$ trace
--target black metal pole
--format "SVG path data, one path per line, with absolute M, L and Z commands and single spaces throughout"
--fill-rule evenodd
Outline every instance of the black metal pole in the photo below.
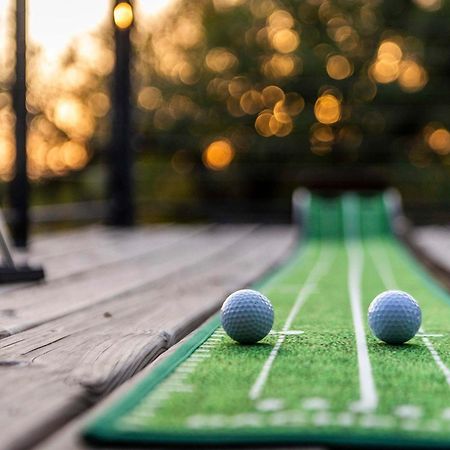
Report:
M 112 124 L 111 143 L 108 153 L 108 165 L 109 169 L 108 180 L 108 188 L 109 206 L 107 223 L 116 226 L 130 226 L 134 224 L 135 216 L 135 211 L 133 199 L 133 185 L 132 178 L 133 160 L 131 144 L 130 112 L 130 68 L 131 52 L 130 33 L 132 26 L 132 21 L 128 26 L 124 27 L 113 17 L 115 48 L 115 63 L 113 75 L 111 96 L 112 104 Z M 132 7 L 132 1 L 125 2 L 118 0 L 114 0 L 114 7 L 120 4 L 127 3 Z
M 29 216 L 28 212 L 29 204 L 29 184 L 27 174 L 27 164 L 26 141 L 27 128 L 26 119 L 27 112 L 26 111 L 26 0 L 16 0 L 16 9 L 15 13 L 16 25 L 15 31 L 16 47 L 15 80 L 13 91 L 13 105 L 16 117 L 15 130 L 16 159 L 15 162 L 15 174 L 9 186 L 9 193 L 10 205 L 12 213 L 11 220 L 12 235 L 16 246 L 23 247 L 27 246 L 29 227 Z

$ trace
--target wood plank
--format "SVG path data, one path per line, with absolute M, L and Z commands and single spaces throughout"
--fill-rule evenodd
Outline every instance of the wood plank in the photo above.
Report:
M 0 388 L 0 423 L 3 429 L 2 444 L 8 448 L 24 448 L 40 440 L 122 383 L 193 329 L 219 307 L 225 296 L 231 291 L 246 285 L 275 263 L 291 246 L 294 234 L 292 229 L 280 228 L 262 229 L 249 233 L 247 228 L 245 233 L 234 230 L 241 238 L 209 254 L 202 252 L 203 258 L 193 259 L 178 271 L 143 289 L 114 298 L 5 339 L 0 342 L 0 363 L 3 384 Z M 219 239 L 217 232 L 210 235 L 210 244 Z
M 140 373 L 131 379 L 127 381 L 109 396 L 95 406 L 88 412 L 81 415 L 77 418 L 64 426 L 46 439 L 37 446 L 34 450 L 95 450 L 99 448 L 84 441 L 81 437 L 82 429 L 99 413 L 110 407 L 138 383 L 146 377 L 154 367 L 161 363 L 165 358 L 169 356 L 188 340 L 192 334 L 190 334 L 150 364 Z M 312 446 L 294 446 L 298 450 L 325 450 L 325 447 Z M 173 449 L 176 447 L 159 447 L 153 446 L 153 450 Z M 102 450 L 113 450 L 118 447 L 106 446 L 102 446 Z M 281 450 L 294 449 L 294 447 L 273 447 L 277 450 Z M 130 446 L 126 450 L 138 450 L 143 448 Z M 258 448 L 245 447 L 249 450 L 256 450 Z M 257 450 L 261 450 L 261 446 Z
M 34 256 L 41 258 L 53 257 L 66 254 L 74 251 L 76 252 L 91 247 L 113 245 L 120 240 L 133 240 L 145 234 L 156 234 L 172 228 L 182 229 L 184 226 L 176 226 L 168 224 L 160 224 L 128 229 L 114 228 L 98 225 L 90 226 L 85 228 L 47 234 L 33 236 L 29 248 L 29 253 Z
M 419 227 L 412 230 L 410 234 L 410 238 L 418 249 L 427 255 L 428 258 L 444 268 L 450 273 L 450 227 L 438 226 L 428 226 L 424 227 Z
M 73 248 L 58 244 L 58 251 L 55 251 L 55 242 L 47 241 L 47 252 L 42 252 L 42 255 L 31 252 L 15 258 L 16 262 L 44 266 L 46 273 L 45 283 L 69 276 L 77 275 L 83 272 L 91 271 L 98 267 L 123 261 L 153 252 L 170 245 L 176 245 L 183 239 L 189 239 L 194 235 L 208 230 L 211 226 L 176 226 L 166 227 L 144 227 L 136 229 L 134 233 L 126 230 L 114 230 L 113 232 L 105 231 L 106 237 L 101 234 L 87 232 L 87 237 L 81 234 L 75 240 L 81 243 Z M 4 285 L 0 286 L 0 300 L 5 294 L 15 290 L 41 285 L 43 281 L 33 283 L 25 283 Z M 48 247 L 53 248 L 53 252 L 48 252 Z
M 164 239 L 165 234 L 185 234 L 189 229 L 181 227 L 155 226 L 136 229 L 134 234 L 127 230 L 114 230 L 98 227 L 88 227 L 84 233 L 79 230 L 69 232 L 66 239 L 57 235 L 54 239 L 46 238 L 42 240 L 38 239 L 39 245 L 37 251 L 35 246 L 31 246 L 30 250 L 25 252 L 14 249 L 14 259 L 17 264 L 43 265 L 46 271 L 46 282 L 78 272 L 90 270 L 95 266 L 102 263 L 106 264 L 114 255 L 116 259 L 128 257 L 128 247 L 138 247 L 142 249 L 160 246 L 159 239 Z M 5 293 L 31 286 L 30 283 L 0 285 L 0 296 Z M 146 237 L 148 242 L 143 242 Z M 42 284 L 37 282 L 33 285 Z
M 105 228 L 102 235 L 100 226 L 96 230 L 88 229 L 85 235 L 81 233 L 74 234 L 70 233 L 68 240 L 74 240 L 80 243 L 79 247 L 69 247 L 59 244 L 59 238 L 54 238 L 59 252 L 55 252 L 55 242 L 45 239 L 47 252 L 43 251 L 43 257 L 31 253 L 25 257 L 18 260 L 33 265 L 43 265 L 46 272 L 46 280 L 37 282 L 0 285 L 0 325 L 2 316 L 10 317 L 16 313 L 12 308 L 2 308 L 3 304 L 2 300 L 11 292 L 33 286 L 40 286 L 44 283 L 48 283 L 65 277 L 79 275 L 83 272 L 91 271 L 97 268 L 154 252 L 171 245 L 177 245 L 182 239 L 189 239 L 194 235 L 207 231 L 211 226 L 165 226 L 158 226 L 142 227 L 134 230 L 134 233 L 129 230 L 111 230 Z M 48 248 L 54 249 L 49 253 Z
M 450 227 L 440 227 L 430 226 L 417 229 L 412 229 L 407 227 L 399 232 L 399 236 L 409 248 L 416 258 L 432 275 L 435 280 L 439 282 L 445 289 L 450 290 L 450 261 L 448 255 L 449 247 L 450 231 Z
M 197 234 L 207 231 L 210 227 L 167 227 L 154 229 L 141 228 L 132 233 L 128 231 L 118 231 L 108 235 L 108 239 L 104 239 L 100 242 L 91 243 L 84 248 L 77 248 L 69 253 L 53 254 L 44 258 L 32 254 L 31 262 L 44 264 L 47 274 L 47 281 L 51 281 L 76 274 L 89 271 L 102 266 L 127 260 L 159 250 L 170 245 L 177 245 L 182 239 L 189 239 Z
M 234 243 L 251 232 L 256 226 L 218 226 L 213 230 L 193 236 L 189 239 L 167 248 L 160 252 L 153 252 L 132 258 L 125 264 L 117 263 L 86 272 L 74 277 L 69 277 L 46 284 L 35 285 L 16 291 L 8 292 L 1 300 L 2 309 L 8 311 L 7 315 L 0 316 L 0 337 L 11 335 L 92 305 L 126 293 L 130 293 L 134 290 L 158 280 L 207 257 Z

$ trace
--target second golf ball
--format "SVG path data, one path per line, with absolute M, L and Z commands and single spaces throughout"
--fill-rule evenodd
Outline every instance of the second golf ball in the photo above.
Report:
M 234 340 L 243 344 L 249 344 L 256 343 L 267 335 L 270 331 L 272 327 L 274 319 L 274 313 L 273 308 L 269 300 L 260 292 L 248 289 L 244 289 L 235 292 L 226 299 L 221 309 L 221 320 L 222 326 L 227 334 Z
M 373 300 L 369 307 L 368 316 L 369 325 L 374 335 L 379 339 L 389 344 L 401 344 L 409 340 L 415 336 L 421 325 L 422 316 L 420 307 L 413 297 L 406 292 L 395 290 L 390 290 L 381 293 Z

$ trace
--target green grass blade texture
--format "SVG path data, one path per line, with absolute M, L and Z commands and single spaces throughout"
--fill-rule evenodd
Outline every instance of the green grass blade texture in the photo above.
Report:
M 382 195 L 367 197 L 355 195 L 331 199 L 312 197 L 307 218 L 309 234 L 289 261 L 255 286 L 271 299 L 276 312 L 274 332 L 256 345 L 244 346 L 236 344 L 223 333 L 217 317 L 208 323 L 186 344 L 156 367 L 141 383 L 86 428 L 85 436 L 92 440 L 125 443 L 211 444 L 294 443 L 354 444 L 450 448 L 450 301 L 448 295 L 429 276 L 392 235 L 385 201 Z M 368 330 L 366 313 L 369 303 L 380 292 L 389 288 L 401 289 L 411 293 L 422 306 L 423 326 L 420 334 L 404 346 L 390 346 L 377 341 Z M 349 290 L 349 271 L 358 273 L 356 282 L 364 328 L 365 349 L 358 350 Z M 361 380 L 360 355 L 367 352 L 377 400 L 369 409 L 361 410 L 357 407 L 367 388 L 366 380 Z M 251 395 L 269 361 L 269 367 L 256 396 Z M 358 251 L 358 268 L 352 257 Z M 284 335 L 280 334 L 287 322 L 289 326 Z M 279 351 L 272 355 L 277 344 Z

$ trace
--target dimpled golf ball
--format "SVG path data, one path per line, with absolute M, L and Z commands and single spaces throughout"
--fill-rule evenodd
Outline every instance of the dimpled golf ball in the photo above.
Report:
M 420 307 L 413 297 L 406 292 L 395 290 L 390 290 L 381 293 L 373 300 L 369 307 L 368 314 L 369 325 L 374 335 L 379 339 L 389 344 L 401 344 L 406 342 L 415 336 L 421 325 L 422 316 Z
M 234 340 L 243 344 L 252 344 L 257 342 L 266 336 L 270 331 L 272 327 L 274 319 L 274 313 L 273 308 L 269 300 L 263 295 L 256 291 L 248 289 L 244 289 L 235 292 L 228 297 L 223 304 L 221 310 L 221 320 L 222 326 L 226 333 Z

